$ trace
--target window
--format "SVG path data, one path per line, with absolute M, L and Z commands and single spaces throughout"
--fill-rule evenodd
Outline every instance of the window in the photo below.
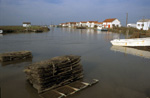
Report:
M 140 24 L 137 25 L 140 26 Z
M 144 24 L 141 25 L 144 26 Z

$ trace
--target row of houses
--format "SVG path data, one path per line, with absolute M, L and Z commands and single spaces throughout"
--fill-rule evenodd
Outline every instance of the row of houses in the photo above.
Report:
M 106 19 L 102 22 L 94 21 L 86 21 L 74 22 L 60 23 L 62 24 L 58 24 L 63 27 L 87 27 L 92 28 L 96 27 L 101 26 L 104 28 L 111 28 L 115 26 L 117 27 L 121 27 L 121 22 L 116 18 L 112 18 L 110 19 Z
M 142 19 L 138 21 L 136 22 L 138 23 L 134 24 L 129 23 L 131 24 L 127 24 L 127 27 L 132 27 L 136 28 L 140 30 L 149 30 L 150 28 L 150 19 Z

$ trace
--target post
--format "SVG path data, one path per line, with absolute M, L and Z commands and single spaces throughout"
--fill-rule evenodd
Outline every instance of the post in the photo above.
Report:
M 126 26 L 127 28 L 128 20 L 128 13 L 126 13 Z
M 128 20 L 128 13 L 126 13 L 126 26 L 127 28 Z M 127 29 L 126 32 L 126 38 L 128 38 L 129 33 L 129 29 Z
M 126 39 L 130 38 L 129 37 L 129 28 L 126 32 Z
M 143 18 L 142 29 L 143 31 L 144 25 L 144 17 L 145 19 L 144 15 Z

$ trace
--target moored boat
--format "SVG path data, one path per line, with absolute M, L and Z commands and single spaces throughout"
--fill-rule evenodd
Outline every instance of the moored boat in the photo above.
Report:
M 140 38 L 126 39 L 116 39 L 109 41 L 113 44 L 111 45 L 120 46 L 150 46 L 150 37 L 146 37 L 148 38 Z
M 98 26 L 97 29 L 98 30 L 102 30 L 102 26 Z
M 98 25 L 97 30 L 103 31 L 107 31 L 107 29 L 102 27 L 103 26 L 99 26 Z
M 105 28 L 104 28 L 102 29 L 100 30 L 102 31 L 109 31 Z
M 4 33 L 3 32 L 3 30 L 0 30 L 0 34 Z

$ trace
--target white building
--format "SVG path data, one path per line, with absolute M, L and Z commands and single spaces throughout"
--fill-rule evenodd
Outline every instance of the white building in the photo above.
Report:
M 68 27 L 75 27 L 76 26 L 76 22 L 68 22 Z
M 62 23 L 58 25 L 61 25 L 59 26 L 65 27 L 68 25 L 66 23 Z
M 103 22 L 97 22 L 95 25 L 99 26 L 103 26 Z
M 86 23 L 87 27 L 93 28 L 96 22 L 97 23 L 99 21 L 89 21 Z
M 131 24 L 127 24 L 127 27 L 131 27 L 136 28 L 137 24 L 129 23 Z
M 110 18 L 112 19 L 107 19 L 103 21 L 103 24 L 104 28 L 110 28 L 117 27 L 121 27 L 121 22 L 116 18 Z
M 79 24 L 80 27 L 86 27 L 87 25 L 86 26 L 87 22 L 85 21 L 81 21 Z
M 149 30 L 150 28 L 150 19 L 142 19 L 137 22 L 137 27 L 136 25 L 137 29 L 142 30 Z
M 23 27 L 30 27 L 31 25 L 31 23 L 29 22 L 23 22 Z
M 97 27 L 98 25 L 98 21 L 93 21 L 91 24 L 91 28 Z
M 80 22 L 76 22 L 76 27 L 79 27 L 80 26 Z

